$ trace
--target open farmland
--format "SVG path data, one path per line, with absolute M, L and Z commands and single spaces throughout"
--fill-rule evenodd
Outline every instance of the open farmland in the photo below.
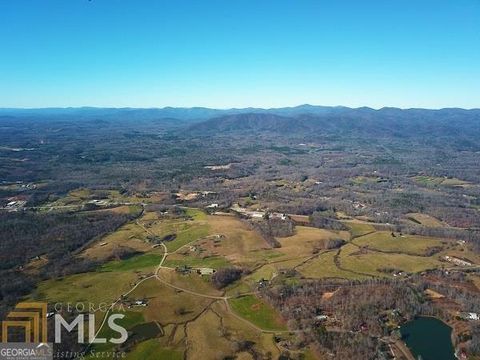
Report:
M 208 216 L 208 222 L 212 236 L 198 243 L 200 249 L 206 254 L 223 257 L 233 264 L 242 264 L 251 265 L 260 261 L 268 254 L 262 251 L 270 248 L 261 236 L 235 217 L 225 216 Z
M 373 276 L 387 276 L 393 271 L 401 271 L 409 273 L 415 273 L 429 269 L 433 269 L 442 265 L 435 257 L 426 257 L 409 255 L 401 253 L 387 253 L 366 249 L 362 249 L 352 244 L 343 246 L 338 259 L 339 265 L 342 269 L 350 271 Z
M 205 267 L 209 268 L 218 269 L 223 267 L 227 267 L 230 263 L 224 257 L 218 256 L 205 256 L 207 257 L 187 254 L 181 254 L 177 253 L 168 257 L 164 264 L 165 267 L 170 267 L 174 268 L 179 267 L 185 267 L 185 266 L 194 268 Z
M 427 214 L 417 213 L 408 213 L 410 214 L 406 214 L 406 218 L 409 220 L 422 225 L 429 227 L 443 227 L 447 225 L 443 223 L 439 220 L 434 217 Z
M 152 339 L 141 343 L 136 346 L 131 353 L 127 356 L 126 360 L 155 360 L 159 359 L 172 360 L 182 360 L 184 357 L 183 352 L 169 349 L 162 346 L 157 339 Z
M 59 302 L 62 303 L 92 303 L 97 305 L 101 303 L 111 303 L 121 294 L 129 290 L 138 277 L 136 273 L 132 271 L 126 272 L 95 272 L 71 275 L 63 278 L 45 281 L 40 283 L 37 290 L 34 295 L 35 299 L 47 301 L 51 303 Z
M 306 281 L 362 281 L 397 277 L 408 281 L 409 274 L 444 268 L 446 263 L 442 258 L 447 255 L 480 263 L 480 258 L 472 252 L 467 243 L 444 238 L 406 234 L 394 231 L 379 230 L 383 225 L 354 218 L 340 221 L 346 228 L 336 230 L 312 227 L 308 221 L 294 227 L 293 235 L 277 237 L 278 247 L 274 247 L 247 221 L 231 215 L 210 215 L 198 208 L 184 207 L 171 214 L 165 211 L 143 210 L 139 216 L 121 226 L 116 230 L 92 242 L 76 256 L 98 262 L 94 270 L 42 282 L 31 298 L 53 302 L 116 303 L 114 311 L 123 311 L 126 316 L 124 324 L 135 340 L 129 344 L 128 359 L 151 358 L 169 359 L 182 358 L 195 359 L 235 357 L 249 359 L 255 354 L 268 358 L 272 354 L 279 355 L 294 337 L 280 313 L 263 295 L 267 288 L 279 286 L 299 286 Z M 240 279 L 220 289 L 213 286 L 212 277 L 215 271 L 238 266 L 243 272 Z M 98 351 L 110 351 L 116 348 L 110 344 L 99 344 L 93 348 Z M 315 356 L 308 348 L 294 351 L 295 356 Z M 103 313 L 97 310 L 96 326 L 100 327 Z M 69 195 L 80 198 L 89 194 L 83 190 Z M 416 218 L 418 222 L 434 220 L 424 216 Z M 121 204 L 119 212 L 123 213 L 129 208 Z M 247 349 L 238 344 L 251 343 Z M 102 327 L 100 335 L 108 335 Z M 201 275 L 200 271 L 207 271 L 207 275 Z M 325 294 L 337 294 L 334 290 Z M 330 325 L 334 329 L 337 324 Z
M 107 263 L 100 268 L 100 271 L 124 271 L 139 270 L 146 271 L 153 270 L 160 262 L 163 256 L 157 252 L 149 252 L 151 253 L 141 255 L 137 255 L 133 257 L 123 260 L 117 260 L 111 261 Z
M 369 233 L 375 232 L 375 228 L 373 225 L 366 223 L 358 221 L 345 221 L 344 223 L 350 230 L 351 236 L 352 238 L 361 236 L 365 235 Z
M 204 297 L 199 297 L 185 292 L 179 291 L 165 285 L 154 279 L 149 279 L 134 290 L 127 298 L 131 300 L 144 299 L 148 299 L 148 306 L 142 310 L 146 321 L 157 321 L 164 326 L 171 324 L 183 324 L 196 318 L 212 303 L 212 299 Z
M 370 276 L 357 273 L 355 271 L 351 271 L 340 269 L 335 262 L 335 258 L 337 255 L 337 250 L 333 250 L 328 252 L 323 253 L 307 262 L 296 269 L 307 278 L 318 279 L 329 278 L 352 279 L 350 280 L 370 278 Z
M 281 247 L 277 250 L 292 258 L 304 256 L 304 257 L 311 256 L 316 251 L 323 248 L 325 240 L 348 238 L 348 235 L 336 233 L 327 230 L 310 227 L 300 226 L 296 226 L 296 233 L 292 236 L 279 239 Z
M 230 343 L 226 337 L 219 336 L 224 330 L 221 322 L 222 318 L 217 314 L 211 310 L 207 310 L 201 314 L 201 316 L 194 321 L 186 326 L 186 333 L 191 339 L 187 352 L 187 357 L 194 359 L 221 359 L 229 356 L 233 356 L 234 352 L 233 344 Z
M 158 224 L 155 220 L 152 224 L 148 223 L 145 225 L 150 233 L 160 239 L 170 235 L 175 235 L 175 239 L 166 243 L 167 247 L 170 251 L 174 251 L 190 243 L 208 235 L 209 231 L 208 225 L 205 221 L 199 220 L 200 221 L 194 220 L 190 222 L 183 222 L 175 220 L 171 221 L 166 221 Z
M 101 239 L 97 240 L 94 244 L 84 251 L 82 255 L 90 259 L 103 260 L 107 259 L 113 255 L 117 250 L 123 247 L 127 247 L 139 252 L 145 252 L 151 250 L 151 245 L 147 243 L 147 235 L 144 230 L 140 228 L 134 223 L 128 223 L 121 227 L 113 233 L 108 235 Z
M 449 178 L 445 177 L 423 176 L 416 176 L 413 180 L 425 186 L 434 187 L 432 186 L 461 187 L 468 186 L 470 183 L 467 181 L 452 177 Z
M 438 239 L 427 237 L 410 235 L 396 234 L 392 232 L 379 231 L 377 232 L 365 235 L 352 240 L 352 243 L 360 247 L 376 250 L 383 252 L 398 253 L 425 256 L 429 249 L 438 248 L 441 250 L 448 245 L 452 241 L 442 241 Z
M 127 258 L 110 260 L 93 272 L 67 276 L 61 279 L 42 282 L 35 295 L 36 299 L 67 303 L 88 302 L 108 304 L 118 300 L 115 309 L 126 308 L 139 301 L 145 302 L 143 306 L 135 306 L 125 314 L 123 325 L 134 334 L 137 328 L 156 322 L 162 329 L 163 334 L 160 338 L 147 339 L 134 345 L 127 358 L 173 358 L 187 356 L 194 359 L 212 358 L 238 355 L 245 358 L 252 350 L 238 348 L 237 344 L 246 339 L 255 343 L 255 353 L 279 353 L 272 338 L 274 331 L 285 331 L 285 325 L 273 308 L 253 295 L 224 297 L 224 293 L 212 287 L 209 278 L 195 273 L 179 274 L 172 268 L 181 267 L 205 267 L 222 268 L 230 264 L 226 257 L 219 255 L 204 258 L 195 256 L 188 247 L 175 247 L 166 250 L 172 251 L 164 262 L 164 247 L 151 247 L 149 236 L 157 235 L 161 229 L 175 230 L 177 234 L 191 229 L 197 222 L 222 234 L 222 251 L 234 247 L 246 259 L 253 261 L 272 262 L 273 269 L 279 272 L 276 260 L 285 257 L 284 253 L 269 249 L 264 240 L 238 220 L 230 217 L 205 216 L 197 210 L 189 209 L 189 219 L 181 220 L 160 219 L 156 214 L 146 213 L 140 220 L 129 223 L 96 242 L 78 256 L 84 257 L 93 256 L 101 241 L 123 238 L 121 247 L 128 247 L 141 239 L 145 246 L 144 251 Z M 195 233 L 190 237 L 189 245 L 208 245 L 209 235 Z M 245 292 L 251 292 L 261 273 L 254 273 Z M 95 351 L 112 351 L 112 344 L 101 344 L 94 347 Z M 103 313 L 97 312 L 97 327 L 101 322 Z M 127 231 L 135 231 L 136 237 L 122 235 Z M 102 328 L 99 336 L 107 336 L 106 328 Z M 205 348 L 204 343 L 212 340 L 212 346 Z M 233 225 L 239 226 L 241 232 L 235 232 Z M 228 339 L 222 336 L 225 331 L 229 331 Z M 292 260 L 285 259 L 285 264 Z
M 229 300 L 229 303 L 234 312 L 244 318 L 250 321 L 261 329 L 268 330 L 285 330 L 285 325 L 273 308 L 261 300 L 251 295 L 247 295 Z

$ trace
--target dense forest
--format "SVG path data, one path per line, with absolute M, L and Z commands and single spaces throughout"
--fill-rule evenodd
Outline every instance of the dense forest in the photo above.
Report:
M 45 279 L 74 273 L 87 271 L 93 268 L 96 264 L 88 260 L 82 260 L 72 255 L 89 242 L 113 231 L 130 218 L 129 216 L 106 212 L 102 213 L 92 212 L 69 214 L 44 214 L 25 212 L 16 212 L 10 213 L 0 212 L 0 273 L 2 280 L 0 284 L 0 297 L 1 303 L 0 314 L 2 318 L 7 309 L 11 307 L 21 296 L 30 293 L 40 279 Z M 34 264 L 48 259 L 46 265 L 37 270 Z

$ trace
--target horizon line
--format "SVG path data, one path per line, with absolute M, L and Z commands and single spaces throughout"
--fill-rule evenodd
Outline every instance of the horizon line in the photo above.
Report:
M 464 110 L 468 111 L 475 110 L 480 110 L 480 107 L 473 107 L 471 108 L 451 106 L 435 108 L 431 107 L 409 107 L 387 106 L 378 107 L 364 106 L 357 106 L 357 107 L 341 105 L 314 105 L 306 103 L 292 106 L 268 107 L 255 107 L 251 106 L 243 107 L 219 107 L 197 106 L 173 106 L 151 107 L 144 107 L 124 106 L 120 107 L 112 106 L 91 106 L 87 105 L 77 106 L 56 106 L 34 107 L 0 107 L 0 111 L 11 110 L 13 111 L 18 110 L 32 111 L 39 110 L 60 110 L 83 109 L 99 109 L 132 110 L 154 110 L 177 109 L 201 109 L 225 111 L 244 110 L 252 109 L 253 110 L 267 110 L 292 109 L 304 107 L 325 108 L 342 108 L 355 110 L 362 109 L 368 109 L 378 111 L 385 109 L 410 110 L 430 110 L 434 111 L 443 110 Z

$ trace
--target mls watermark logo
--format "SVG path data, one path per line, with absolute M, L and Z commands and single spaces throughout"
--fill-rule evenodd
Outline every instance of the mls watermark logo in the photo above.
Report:
M 53 349 L 51 344 L 48 344 L 47 329 L 47 304 L 36 302 L 27 302 L 17 304 L 16 308 L 7 315 L 7 319 L 2 322 L 2 344 L 0 344 L 0 359 L 11 360 L 21 360 L 25 359 L 32 360 L 45 360 L 53 358 Z M 9 332 L 14 329 L 19 330 L 23 330 L 24 336 L 24 342 L 9 342 Z
M 38 302 L 26 302 L 17 304 L 16 308 L 7 315 L 7 320 L 2 321 L 2 343 L 7 343 L 8 339 L 9 329 L 13 327 L 24 329 L 25 337 L 25 343 L 47 343 L 47 304 Z
M 95 332 L 95 315 L 91 313 L 89 314 L 78 314 L 74 319 L 69 322 L 63 318 L 61 314 L 47 313 L 47 304 L 40 302 L 24 302 L 18 304 L 14 310 L 10 312 L 2 323 L 2 342 L 0 345 L 0 360 L 49 360 L 53 359 L 53 344 L 48 342 L 48 336 L 47 317 L 54 316 L 54 343 L 58 344 L 62 342 L 62 331 L 72 332 L 76 330 L 79 344 L 93 344 L 102 343 L 123 344 L 128 338 L 128 333 L 126 329 L 114 321 L 124 318 L 124 314 L 110 314 L 106 313 L 102 326 L 106 324 L 114 334 L 118 332 L 118 336 L 109 339 L 97 337 L 99 331 Z M 16 342 L 9 341 L 9 336 L 13 331 L 16 336 Z M 88 333 L 85 329 L 85 323 L 88 323 Z M 23 339 L 18 338 L 19 334 Z

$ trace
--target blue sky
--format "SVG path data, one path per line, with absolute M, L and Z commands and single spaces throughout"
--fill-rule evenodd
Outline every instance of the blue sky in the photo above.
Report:
M 0 0 L 0 107 L 96 106 L 133 107 L 204 106 L 221 108 L 254 106 L 263 107 L 291 106 L 306 103 L 321 105 L 424 107 L 480 107 L 480 0 L 328 0 L 155 0 L 57 0 Z

